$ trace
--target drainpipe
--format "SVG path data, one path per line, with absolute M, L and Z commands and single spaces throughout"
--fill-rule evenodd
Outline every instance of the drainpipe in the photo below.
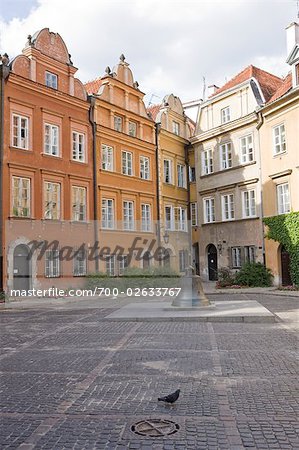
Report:
M 260 188 L 261 196 L 260 200 L 261 208 L 261 218 L 262 218 L 261 222 L 262 244 L 263 260 L 264 266 L 266 262 L 265 255 L 265 244 L 263 220 L 264 215 L 263 208 L 263 195 L 262 174 L 261 152 L 262 152 L 260 140 L 260 133 L 259 131 L 262 126 L 264 122 L 264 120 L 261 108 L 256 111 L 258 122 L 256 128 L 258 132 L 259 152 L 259 172 Z
M 96 140 L 96 136 L 97 126 L 94 119 L 95 97 L 89 96 L 90 107 L 89 112 L 89 120 L 91 124 L 92 128 L 92 142 L 93 164 L 93 207 L 94 213 L 93 217 L 94 227 L 94 242 L 96 246 L 94 257 L 95 257 L 95 271 L 98 272 L 99 270 L 98 247 L 99 238 L 98 221 L 98 198 L 97 175 L 97 163 Z
M 156 123 L 155 126 L 155 136 L 156 158 L 156 179 L 157 183 L 156 185 L 157 207 L 157 229 L 158 243 L 158 247 L 162 246 L 161 245 L 161 225 L 160 221 L 161 217 L 160 212 L 160 180 L 159 173 L 160 175 L 159 164 L 159 135 L 161 128 L 161 123 Z M 162 262 L 160 259 L 159 263 L 161 266 Z
M 0 67 L 0 201 L 3 206 L 3 175 L 4 153 L 4 90 L 5 80 L 9 75 L 10 68 L 6 65 L 1 64 Z M 4 225 L 3 207 L 0 207 L 0 295 L 4 290 L 4 278 L 3 269 L 4 247 L 4 231 L 5 223 Z
M 189 244 L 190 246 L 190 259 L 189 263 L 191 267 L 193 262 L 192 255 L 193 248 L 192 235 L 192 229 L 191 216 L 190 187 L 189 165 L 189 159 L 188 152 L 190 147 L 190 143 L 189 143 L 184 146 L 185 160 L 186 167 L 187 191 L 187 211 L 188 229 L 190 240 Z

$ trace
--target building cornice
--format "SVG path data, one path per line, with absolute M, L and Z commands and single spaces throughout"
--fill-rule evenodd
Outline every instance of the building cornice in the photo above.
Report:
M 195 135 L 190 138 L 191 144 L 196 144 L 208 140 L 217 136 L 225 134 L 236 130 L 244 126 L 248 125 L 252 123 L 257 122 L 257 116 L 256 111 L 248 115 L 235 120 L 225 124 L 219 126 L 206 131 L 200 134 Z

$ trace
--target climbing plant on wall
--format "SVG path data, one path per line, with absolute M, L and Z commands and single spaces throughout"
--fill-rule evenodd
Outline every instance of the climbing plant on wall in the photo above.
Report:
M 299 286 L 299 212 L 292 212 L 287 214 L 265 218 L 263 219 L 268 228 L 266 236 L 268 239 L 272 239 L 280 243 L 285 247 L 288 252 L 290 256 L 290 269 L 292 282 L 297 286 Z

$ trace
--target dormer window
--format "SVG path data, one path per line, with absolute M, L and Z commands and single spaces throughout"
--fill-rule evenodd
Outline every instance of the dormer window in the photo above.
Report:
M 45 74 L 45 82 L 46 86 L 50 87 L 54 89 L 57 89 L 58 85 L 58 79 L 57 75 L 46 71 Z
M 224 124 L 230 121 L 230 107 L 226 107 L 226 108 L 221 109 L 221 123 Z

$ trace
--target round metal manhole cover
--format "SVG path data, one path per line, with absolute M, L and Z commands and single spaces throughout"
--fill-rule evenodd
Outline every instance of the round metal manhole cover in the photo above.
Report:
M 161 437 L 173 434 L 177 432 L 180 428 L 178 424 L 174 422 L 168 420 L 160 419 L 150 419 L 148 420 L 143 420 L 138 422 L 131 426 L 131 431 L 138 435 L 149 437 Z

